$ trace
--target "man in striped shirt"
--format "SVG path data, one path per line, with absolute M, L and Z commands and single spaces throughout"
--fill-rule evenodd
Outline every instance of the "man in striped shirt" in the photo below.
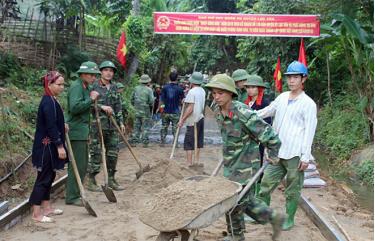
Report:
M 307 78 L 308 72 L 306 66 L 296 60 L 289 65 L 286 73 L 285 73 L 290 91 L 285 92 L 281 94 L 267 107 L 258 111 L 258 115 L 263 118 L 270 117 L 274 117 L 273 127 L 278 134 L 281 141 L 281 146 L 279 150 L 278 155 L 280 162 L 276 164 L 270 165 L 266 168 L 262 181 L 258 198 L 263 199 L 269 206 L 271 192 L 278 186 L 282 179 L 286 176 L 286 187 L 285 191 L 286 201 L 286 210 L 288 217 L 283 226 L 283 230 L 290 230 L 294 225 L 294 218 L 298 205 L 298 201 L 300 197 L 304 179 L 304 170 L 307 168 L 309 161 L 314 159 L 311 153 L 311 148 L 317 124 L 317 108 L 315 103 L 303 90 L 303 85 Z

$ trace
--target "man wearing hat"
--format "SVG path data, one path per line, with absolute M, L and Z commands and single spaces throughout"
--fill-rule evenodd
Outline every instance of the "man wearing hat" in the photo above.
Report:
M 151 123 L 151 112 L 154 102 L 154 98 L 152 89 L 147 85 L 151 82 L 151 78 L 147 74 L 143 74 L 139 81 L 140 85 L 136 86 L 132 96 L 132 100 L 131 100 L 135 110 L 135 117 L 134 128 L 132 136 L 130 142 L 134 147 L 138 143 L 142 142 L 144 147 L 147 147 L 149 142 L 149 130 Z
M 268 148 L 268 157 L 270 162 L 278 162 L 277 153 L 280 146 L 280 141 L 277 135 L 269 124 L 265 123 L 255 112 L 251 110 L 243 103 L 232 100 L 237 95 L 234 80 L 226 74 L 218 74 L 213 77 L 210 83 L 205 86 L 211 90 L 214 100 L 217 105 L 214 113 L 221 132 L 223 143 L 224 175 L 228 179 L 239 183 L 245 186 L 260 167 L 260 161 L 258 143 L 261 143 Z M 270 208 L 262 201 L 255 198 L 255 189 L 253 186 L 248 193 L 240 200 L 240 204 L 230 213 L 226 213 L 227 228 L 229 235 L 223 240 L 237 241 L 241 241 L 245 240 L 244 234 L 245 228 L 244 213 L 262 224 L 269 222 L 272 224 L 274 231 L 273 239 L 279 234 L 280 228 L 284 219 L 283 215 L 276 212 Z
M 118 92 L 117 85 L 112 82 L 116 68 L 114 64 L 110 61 L 103 61 L 99 67 L 101 74 L 101 78 L 92 85 L 92 90 L 96 91 L 100 94 L 97 100 L 97 104 L 101 126 L 103 131 L 103 136 L 106 153 L 106 157 L 108 169 L 108 186 L 117 191 L 124 189 L 118 183 L 115 178 L 119 147 L 118 146 L 119 139 L 117 130 L 109 118 L 112 114 L 124 133 L 125 127 L 123 123 L 123 118 L 121 98 L 120 94 Z M 99 132 L 96 117 L 95 109 L 92 109 L 92 119 L 90 131 L 90 158 L 88 168 L 88 190 L 100 193 L 101 189 L 96 183 L 95 176 L 100 172 L 101 162 L 101 148 Z
M 90 113 L 91 106 L 100 94 L 96 91 L 89 91 L 89 85 L 93 84 L 96 78 L 96 75 L 100 73 L 96 63 L 90 61 L 82 63 L 77 72 L 79 76 L 78 80 L 73 81 L 68 91 L 67 98 L 67 122 L 69 126 L 69 134 L 74 155 L 77 162 L 77 165 L 81 180 L 84 180 L 87 170 L 88 156 L 89 151 L 88 148 Z M 81 206 L 83 205 L 80 199 L 80 194 L 71 164 L 69 162 L 68 169 L 68 177 L 66 187 L 65 202 L 69 205 L 76 205 Z
M 315 103 L 303 90 L 303 85 L 307 78 L 308 71 L 305 65 L 297 61 L 293 61 L 288 67 L 287 72 L 283 74 L 286 75 L 288 86 L 290 90 L 281 94 L 267 107 L 258 111 L 259 116 L 263 118 L 273 116 L 273 127 L 278 134 L 282 143 L 278 155 L 280 162 L 276 164 L 268 166 L 265 171 L 260 186 L 259 198 L 260 198 L 270 205 L 271 193 L 286 176 L 286 187 L 285 191 L 286 203 L 286 211 L 288 215 L 287 221 L 283 225 L 283 230 L 290 230 L 294 225 L 294 217 L 297 210 L 299 200 L 304 180 L 304 170 L 308 167 L 309 161 L 314 159 L 311 152 L 311 148 L 317 124 L 317 108 Z
M 247 92 L 244 86 L 244 84 L 248 78 L 249 76 L 249 75 L 246 70 L 242 69 L 236 69 L 232 74 L 232 78 L 235 82 L 236 88 L 238 95 L 236 99 L 237 100 L 243 103 L 247 98 Z
M 195 149 L 195 135 L 194 128 L 196 128 L 197 142 L 197 150 L 196 163 L 194 164 L 199 164 L 199 149 L 203 148 L 204 134 L 204 119 L 205 97 L 205 91 L 201 86 L 203 83 L 203 75 L 199 72 L 194 72 L 189 79 L 190 84 L 190 88 L 184 101 L 185 103 L 185 110 L 178 125 L 181 128 L 186 122 L 187 128 L 185 135 L 184 144 L 184 149 L 187 153 L 187 162 L 189 166 L 193 165 L 193 159 L 192 161 L 193 152 Z

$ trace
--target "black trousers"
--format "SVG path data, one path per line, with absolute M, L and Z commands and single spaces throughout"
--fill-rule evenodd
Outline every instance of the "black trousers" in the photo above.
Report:
M 41 171 L 38 171 L 36 180 L 31 194 L 29 199 L 29 203 L 32 205 L 41 205 L 42 200 L 43 201 L 50 200 L 51 187 L 54 180 L 56 176 L 56 172 L 53 169 L 51 163 L 51 157 L 49 153 L 44 155 L 43 165 Z

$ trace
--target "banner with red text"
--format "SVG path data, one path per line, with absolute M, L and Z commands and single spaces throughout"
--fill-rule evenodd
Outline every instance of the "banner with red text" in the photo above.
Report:
M 217 13 L 182 13 L 160 12 L 154 12 L 154 32 L 160 34 L 175 34 L 218 35 L 255 36 L 267 36 L 290 37 L 320 37 L 320 23 L 319 16 L 315 15 L 288 15 L 266 14 L 239 14 Z

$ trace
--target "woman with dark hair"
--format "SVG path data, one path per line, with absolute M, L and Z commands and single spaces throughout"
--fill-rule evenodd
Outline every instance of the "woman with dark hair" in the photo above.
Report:
M 50 201 L 50 197 L 51 187 L 56 175 L 56 171 L 64 169 L 64 164 L 68 161 L 65 143 L 65 132 L 69 130 L 65 124 L 63 111 L 56 97 L 64 91 L 64 79 L 62 75 L 56 71 L 50 71 L 42 78 L 44 87 L 44 94 L 40 103 L 38 110 L 35 135 L 32 152 L 32 161 L 33 165 L 37 170 L 37 177 L 29 201 L 33 208 L 33 212 L 32 219 L 36 222 L 49 223 L 55 221 L 48 216 L 57 215 L 61 215 L 64 211 L 52 208 Z

